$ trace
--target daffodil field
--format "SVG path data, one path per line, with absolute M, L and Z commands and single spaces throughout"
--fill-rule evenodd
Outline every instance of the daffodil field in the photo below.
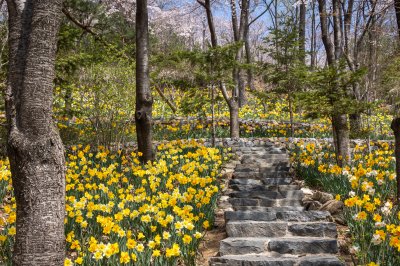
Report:
M 213 227 L 214 211 L 221 187 L 216 180 L 221 164 L 230 159 L 226 149 L 201 147 L 197 142 L 181 140 L 158 146 L 158 161 L 144 165 L 140 164 L 135 153 L 124 155 L 120 152 L 113 154 L 101 147 L 95 152 L 89 146 L 75 145 L 67 158 L 67 173 L 65 230 L 67 254 L 65 265 L 134 265 L 167 265 L 176 266 L 179 260 L 188 265 L 195 265 L 198 246 L 206 231 Z M 1 161 L 1 199 L 9 189 L 11 198 L 4 209 L 8 216 L 7 220 L 0 219 L 4 228 L 1 232 L 0 265 L 10 265 L 15 231 L 16 207 L 14 200 L 8 161 Z
M 353 159 L 350 164 L 342 168 L 335 164 L 335 155 L 331 144 L 319 144 L 311 143 L 307 145 L 299 140 L 292 150 L 292 162 L 296 163 L 297 173 L 312 185 L 321 184 L 325 190 L 336 194 L 336 200 L 343 200 L 345 204 L 343 218 L 349 226 L 353 242 L 349 248 L 353 257 L 354 265 L 383 265 L 392 266 L 399 265 L 400 257 L 400 210 L 398 205 L 394 206 L 393 202 L 396 191 L 396 183 L 394 147 L 384 143 L 372 153 L 368 154 L 366 145 L 361 147 L 355 146 L 353 153 Z
M 103 99 L 103 95 L 110 95 L 109 88 L 96 88 L 86 89 L 82 96 L 82 89 L 76 91 L 69 112 L 75 115 L 73 119 L 65 114 L 65 91 L 57 88 L 54 103 L 54 112 L 64 144 L 89 143 L 94 143 L 107 146 L 111 143 L 120 142 L 128 142 L 136 140 L 134 120 L 134 97 L 125 91 L 126 98 L 117 97 L 119 91 L 113 92 L 110 96 Z M 211 138 L 211 125 L 200 121 L 192 121 L 188 124 L 177 123 L 169 124 L 154 124 L 152 134 L 154 140 L 170 140 L 196 138 Z M 284 100 L 277 102 L 268 102 L 263 104 L 260 100 L 249 95 L 249 104 L 240 109 L 239 117 L 243 119 L 262 119 L 280 121 L 289 121 L 288 102 Z M 209 103 L 194 108 L 192 113 L 188 114 L 182 113 L 181 102 L 187 93 L 165 89 L 166 96 L 173 95 L 173 103 L 178 109 L 176 115 L 154 91 L 153 118 L 164 117 L 167 121 L 174 117 L 211 117 L 211 107 Z M 365 116 L 362 120 L 362 130 L 371 130 L 370 139 L 394 139 L 390 128 L 390 124 L 393 118 L 388 111 L 382 109 L 374 112 L 369 118 L 368 123 Z M 295 122 L 315 124 L 313 131 L 296 130 L 294 137 L 301 138 L 332 138 L 332 132 L 329 119 L 324 118 L 313 120 L 307 119 L 304 113 L 300 111 L 293 112 Z M 276 125 L 272 124 L 268 128 L 254 127 L 250 128 L 242 126 L 239 134 L 243 137 L 284 137 L 290 136 L 290 126 L 283 124 Z M 229 119 L 229 110 L 225 101 L 220 101 L 215 107 L 215 117 Z M 217 123 L 216 132 L 217 137 L 229 137 L 229 129 L 227 123 Z
M 180 104 L 186 93 L 175 92 L 174 103 L 178 110 L 175 115 L 154 93 L 153 118 L 163 117 L 167 121 L 175 117 L 199 117 L 189 122 L 154 123 L 152 134 L 154 140 L 166 140 L 157 147 L 157 162 L 141 165 L 136 153 L 112 149 L 117 144 L 136 140 L 136 128 L 134 122 L 134 98 L 125 101 L 118 97 L 98 98 L 101 88 L 86 89 L 84 94 L 74 94 L 71 106 L 72 115 L 65 114 L 64 92 L 57 87 L 53 110 L 64 144 L 72 147 L 66 157 L 67 173 L 65 230 L 67 257 L 64 265 L 186 265 L 195 265 L 200 242 L 213 226 L 215 209 L 222 187 L 217 180 L 222 165 L 231 159 L 227 147 L 208 148 L 190 139 L 211 138 L 211 125 L 202 119 L 211 116 L 211 108 L 208 103 L 190 114 L 181 113 Z M 343 217 L 349 227 L 352 237 L 351 250 L 355 265 L 379 265 L 398 266 L 400 259 L 400 208 L 393 204 L 396 191 L 394 147 L 384 143 L 372 154 L 368 154 L 366 147 L 354 147 L 351 163 L 343 168 L 336 166 L 333 146 L 323 142 L 305 142 L 302 138 L 324 139 L 333 137 L 329 119 L 310 120 L 300 111 L 295 111 L 294 118 L 295 122 L 311 124 L 310 130 L 296 129 L 294 145 L 290 144 L 292 156 L 291 160 L 295 165 L 297 174 L 310 185 L 321 184 L 326 191 L 336 194 L 336 199 L 345 201 Z M 0 265 L 11 265 L 16 215 L 16 208 L 8 160 L 4 158 L 0 163 L 0 201 L 3 205 L 6 215 L 0 218 Z M 285 122 L 289 121 L 288 104 L 285 100 L 263 104 L 257 99 L 250 98 L 249 104 L 240 110 L 240 119 L 261 119 Z M 257 125 L 241 125 L 240 137 L 270 138 L 285 137 L 287 142 L 290 135 L 290 123 L 271 123 L 264 127 Z M 393 118 L 386 110 L 376 110 L 362 125 L 363 130 L 371 130 L 371 139 L 394 139 L 389 125 Z M 216 136 L 220 138 L 229 137 L 229 124 L 217 121 Z M 226 102 L 219 102 L 216 111 L 216 118 L 230 118 Z M 167 90 L 167 96 L 173 93 Z

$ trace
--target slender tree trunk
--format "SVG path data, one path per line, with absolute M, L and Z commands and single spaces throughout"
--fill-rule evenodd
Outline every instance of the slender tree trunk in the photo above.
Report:
M 313 0 L 312 5 L 312 25 L 311 42 L 311 60 L 310 64 L 311 72 L 314 68 L 315 64 L 315 52 L 316 48 L 314 44 L 316 39 L 315 36 L 316 29 L 315 28 L 315 3 Z
M 274 16 L 275 26 L 275 30 L 278 30 L 279 29 L 278 24 L 278 0 L 275 0 L 274 9 Z M 279 49 L 277 41 L 275 41 L 275 50 L 277 51 L 275 51 L 277 54 Z
M 214 86 L 212 83 L 211 88 L 211 96 L 212 114 L 212 144 L 215 149 L 216 144 L 215 135 L 215 116 L 214 99 Z M 211 62 L 211 66 L 210 75 L 213 76 L 213 62 Z
M 305 51 L 305 45 L 306 39 L 305 41 L 306 27 L 306 7 L 304 3 L 303 3 L 301 4 L 300 5 L 300 22 L 299 39 L 302 41 L 300 45 L 299 50 L 304 53 Z M 302 57 L 301 60 L 305 65 L 305 57 Z
M 330 39 L 328 24 L 326 5 L 326 0 L 318 0 L 319 4 L 320 19 L 321 27 L 321 35 L 322 39 L 325 49 L 327 57 L 327 62 L 329 66 L 330 66 L 337 62 L 342 58 L 343 54 L 343 36 L 341 26 L 340 9 L 340 5 L 339 0 L 332 0 L 333 8 L 333 18 L 334 40 L 334 46 Z M 341 158 L 339 162 L 341 166 L 345 164 L 350 162 L 350 148 L 349 131 L 347 123 L 347 114 L 338 114 L 333 117 L 332 121 L 332 125 L 336 139 L 337 146 L 336 149 L 336 154 L 340 156 Z
M 142 163 L 146 163 L 155 159 L 155 155 L 152 144 L 151 138 L 152 106 L 153 100 L 150 88 L 149 73 L 149 49 L 148 26 L 148 17 L 147 0 L 137 0 L 136 27 L 136 104 L 135 119 L 137 130 L 138 153 L 139 151 L 143 154 L 138 158 Z
M 212 86 L 211 89 L 211 95 L 212 111 L 212 140 L 213 138 L 212 143 L 213 147 L 217 146 L 216 145 L 216 141 L 215 137 L 216 139 L 215 132 L 215 117 L 214 100 L 214 86 Z
M 229 107 L 230 113 L 230 136 L 234 138 L 235 137 L 239 137 L 239 107 L 237 98 L 239 94 L 238 87 L 237 85 L 232 93 L 232 97 L 229 97 L 228 93 L 223 83 L 220 83 L 220 89 L 223 95 L 223 96 Z M 214 22 L 213 20 L 213 16 L 211 11 L 210 0 L 206 0 L 203 2 L 200 0 L 196 1 L 205 8 L 207 15 L 207 19 L 210 31 L 212 42 L 212 46 L 215 47 L 217 46 L 217 39 Z M 219 104 L 218 107 L 219 109 Z
M 240 21 L 238 24 L 238 20 L 236 12 L 236 1 L 232 0 L 230 1 L 232 20 L 232 27 L 234 35 L 234 41 L 236 42 L 245 40 L 245 32 L 247 25 L 248 16 L 249 10 L 249 0 L 242 0 Z M 244 106 L 248 103 L 248 98 L 247 100 L 246 94 L 244 78 L 244 71 L 241 69 L 233 69 L 233 78 L 238 88 L 239 94 L 238 93 L 239 106 L 240 108 Z M 241 48 L 236 55 L 236 60 L 242 64 L 244 60 L 244 52 Z
M 334 118 L 335 119 L 333 116 L 331 123 L 332 123 L 332 126 L 333 140 L 335 151 L 335 157 L 337 165 L 340 165 L 339 156 L 337 151 L 338 151 L 337 135 L 336 132 L 334 125 L 335 126 Z
M 391 126 L 391 128 L 394 132 L 395 138 L 395 148 L 396 166 L 396 171 L 397 179 L 396 177 L 397 183 L 397 198 L 399 202 L 400 200 L 400 117 L 395 117 L 397 118 L 393 119 Z
M 335 59 L 335 55 L 332 43 L 330 38 L 329 31 L 327 13 L 326 4 L 326 0 L 318 0 L 319 4 L 320 21 L 321 25 L 321 37 L 325 48 L 327 61 L 328 65 L 332 65 L 334 63 Z
M 349 135 L 349 131 L 347 121 L 347 117 L 346 113 L 341 115 L 336 115 L 334 120 L 335 124 L 334 125 L 337 141 L 337 154 L 342 158 L 339 158 L 339 166 L 342 166 L 349 163 L 350 161 L 351 155 L 350 146 Z
M 334 41 L 334 48 L 335 60 L 338 61 L 342 58 L 342 47 L 343 47 L 342 43 L 343 39 L 341 25 L 340 8 L 340 4 L 339 0 L 334 0 L 332 1 L 333 7 L 333 13 Z
M 399 38 L 400 36 L 400 0 L 394 0 L 394 7 L 396 15 L 397 26 L 398 30 Z
M 292 104 L 291 95 L 289 92 L 288 96 L 289 108 L 290 115 L 291 131 L 291 137 L 294 138 L 294 134 L 293 119 L 293 109 Z
M 64 219 L 65 209 L 65 168 L 64 149 L 56 126 L 52 119 L 53 115 L 52 110 L 56 49 L 61 16 L 62 0 L 44 0 L 40 1 L 26 0 L 9 0 L 7 3 L 9 15 L 9 66 L 6 99 L 7 129 L 8 134 L 7 147 L 17 207 L 16 234 L 12 260 L 12 265 L 17 266 L 33 265 L 44 266 L 54 265 L 59 266 L 64 265 L 65 251 Z
M 248 15 L 246 19 L 245 38 L 245 46 L 246 58 L 247 64 L 252 64 L 252 57 L 250 48 L 249 35 L 249 17 Z M 251 91 L 253 88 L 253 71 L 252 69 L 248 69 L 247 72 L 247 86 Z
M 236 101 L 232 100 L 230 106 L 229 104 L 230 118 L 230 136 L 233 140 L 233 138 L 238 138 L 239 136 L 239 103 Z

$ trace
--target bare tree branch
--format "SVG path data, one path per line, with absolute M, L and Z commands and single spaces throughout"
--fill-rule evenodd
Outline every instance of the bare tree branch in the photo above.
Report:
M 249 28 L 252 23 L 253 23 L 259 18 L 263 15 L 269 10 L 271 5 L 272 5 L 273 1 L 272 0 L 268 6 L 267 6 L 266 10 L 264 10 L 261 14 L 251 21 L 248 25 Z
M 155 88 L 159 94 L 169 106 L 175 114 L 177 111 L 177 109 L 176 108 L 163 93 L 157 85 L 155 85 Z
M 98 42 L 99 41 L 105 46 L 111 49 L 112 51 L 121 55 L 130 63 L 132 64 L 134 61 L 129 57 L 126 54 L 122 53 L 115 48 L 111 47 L 111 45 L 104 41 L 98 34 L 82 23 L 74 18 L 64 6 L 61 11 L 66 15 L 66 17 L 69 19 L 75 24 L 81 28 L 82 29 L 89 33 L 93 36 L 97 37 Z M 158 92 L 162 99 L 166 100 L 165 101 L 176 114 L 177 109 L 173 106 L 173 105 L 164 95 L 159 88 L 156 87 L 157 92 Z

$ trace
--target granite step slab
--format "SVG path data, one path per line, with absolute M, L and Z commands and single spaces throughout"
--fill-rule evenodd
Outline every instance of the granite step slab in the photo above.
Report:
M 277 220 L 276 213 L 263 211 L 225 211 L 224 214 L 225 221 L 226 223 L 230 221 L 243 221 L 247 220 L 258 221 L 275 221 Z
M 228 201 L 233 205 L 231 206 L 251 206 L 272 207 L 291 206 L 296 207 L 302 207 L 302 201 L 297 199 L 267 199 L 265 198 L 259 199 L 239 198 L 232 198 Z
M 263 147 L 231 147 L 231 151 L 233 152 L 240 151 L 264 151 L 267 149 Z
M 293 223 L 281 221 L 254 221 L 249 220 L 245 221 L 229 221 L 226 225 L 226 231 L 229 237 L 268 237 L 272 238 L 281 237 L 295 237 L 297 236 L 304 237 L 337 238 L 337 229 L 336 224 L 328 222 L 317 222 L 297 223 Z
M 251 206 L 235 206 L 231 205 L 234 211 L 250 211 L 269 212 L 277 212 L 296 211 L 301 212 L 306 211 L 306 208 L 302 206 L 302 207 L 287 206 L 271 207 Z
M 245 159 L 286 159 L 290 158 L 289 154 L 273 154 L 266 153 L 259 155 L 245 154 L 242 156 L 242 160 Z
M 252 158 L 242 158 L 241 163 L 244 164 L 260 164 L 271 163 L 286 162 L 290 162 L 290 158 L 261 158 L 256 157 Z
M 254 179 L 273 178 L 271 179 L 280 178 L 287 178 L 289 177 L 289 173 L 286 171 L 273 171 L 269 172 L 234 172 L 232 175 L 232 179 Z
M 238 191 L 271 191 L 275 192 L 286 191 L 296 191 L 300 189 L 299 186 L 295 185 L 268 185 L 254 184 L 252 185 L 232 184 L 232 182 L 229 182 L 228 187 L 233 190 Z M 247 179 L 232 179 L 229 181 L 234 180 L 249 180 Z
M 279 192 L 269 191 L 244 191 L 232 192 L 228 195 L 232 198 L 237 198 L 258 199 L 296 199 L 301 200 L 303 197 L 303 191 L 299 190 L 294 190 L 296 191 L 283 191 Z
M 213 257 L 209 259 L 209 265 L 212 266 L 346 266 L 339 259 L 333 256 L 326 255 L 324 256 L 315 256 L 315 255 L 300 257 L 271 257 L 267 255 L 230 255 L 226 256 L 218 257 Z
M 292 178 L 286 177 L 282 177 L 278 178 L 267 178 L 261 179 L 262 183 L 266 185 L 287 185 L 291 183 L 292 182 Z
M 279 237 L 281 238 L 255 237 L 228 237 L 220 242 L 220 252 L 221 256 L 230 255 L 236 255 L 257 254 L 271 252 L 275 252 L 281 254 L 286 254 L 297 255 L 306 253 L 307 254 L 336 254 L 338 251 L 338 247 L 336 239 L 324 238 L 299 237 L 291 238 Z
M 272 163 L 268 163 L 244 164 L 237 164 L 235 170 L 238 171 L 259 171 L 259 168 L 273 167 L 276 166 L 290 167 L 290 161 L 288 162 L 282 162 Z
M 240 191 L 238 192 L 232 192 L 228 195 L 232 198 L 238 198 L 257 199 L 281 199 L 285 198 L 282 194 L 278 192 L 268 191 Z
M 329 212 L 327 211 L 283 211 L 267 212 L 268 208 L 260 207 L 264 210 L 258 211 L 254 210 L 242 211 L 225 211 L 225 221 L 242 221 L 246 220 L 261 221 L 275 221 L 300 222 L 321 222 L 328 221 L 331 216 Z M 294 207 L 273 207 L 268 209 L 287 208 L 296 208 Z M 305 208 L 303 207 L 297 207 L 300 208 Z

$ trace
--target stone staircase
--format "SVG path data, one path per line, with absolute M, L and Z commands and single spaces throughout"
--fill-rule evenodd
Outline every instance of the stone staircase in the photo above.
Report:
M 211 257 L 208 263 L 212 266 L 330 266 L 341 266 L 345 265 L 338 259 L 337 229 L 335 224 L 330 221 L 330 213 L 326 211 L 307 211 L 302 205 L 303 191 L 296 185 L 291 185 L 292 180 L 289 176 L 290 159 L 284 148 L 275 147 L 271 144 L 266 147 L 232 147 L 232 151 L 241 158 L 241 163 L 237 164 L 229 183 L 229 201 L 234 211 L 225 211 L 226 230 L 228 237 L 220 242 L 220 257 Z

